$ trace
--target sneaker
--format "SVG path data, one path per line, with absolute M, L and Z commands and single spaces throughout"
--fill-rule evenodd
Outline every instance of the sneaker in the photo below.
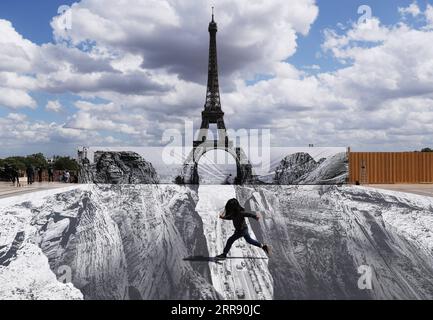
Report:
M 224 253 L 221 254 L 216 256 L 216 259 L 226 259 L 227 255 Z
M 270 254 L 270 247 L 269 246 L 265 244 L 265 245 L 262 246 L 262 248 L 269 257 Z

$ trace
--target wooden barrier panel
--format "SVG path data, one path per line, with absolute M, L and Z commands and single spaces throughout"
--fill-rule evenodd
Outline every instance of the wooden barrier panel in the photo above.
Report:
M 349 152 L 349 183 L 385 184 L 404 183 L 433 183 L 433 153 L 425 152 Z

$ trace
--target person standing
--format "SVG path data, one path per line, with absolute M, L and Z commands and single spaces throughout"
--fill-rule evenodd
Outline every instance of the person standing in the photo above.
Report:
M 48 169 L 48 181 L 50 182 L 54 182 L 54 172 L 52 167 L 50 166 Z
M 40 167 L 37 169 L 38 177 L 38 181 L 41 182 L 42 182 L 42 177 L 43 171 L 42 167 Z
M 33 184 L 34 180 L 34 170 L 32 166 L 30 165 L 28 165 L 26 169 L 27 180 L 27 184 L 29 185 Z

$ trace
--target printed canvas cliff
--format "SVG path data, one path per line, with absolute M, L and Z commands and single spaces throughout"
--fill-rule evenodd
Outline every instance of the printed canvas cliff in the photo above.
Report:
M 159 179 L 149 162 L 128 156 L 135 165 L 121 164 L 118 156 L 104 172 L 113 171 L 119 182 L 99 180 L 98 184 L 84 184 L 1 199 L 0 206 L 0 299 L 288 299 L 433 299 L 433 198 L 347 185 L 218 185 L 188 186 L 147 183 Z M 273 248 L 268 260 L 261 249 L 250 247 L 240 239 L 230 254 L 231 259 L 217 263 L 211 258 L 221 250 L 232 229 L 231 224 L 218 219 L 218 214 L 229 197 L 236 197 L 247 209 L 260 212 L 262 220 L 249 222 L 252 235 Z M 307 166 L 293 174 L 294 179 L 309 179 L 310 175 L 325 177 L 329 167 L 325 161 L 310 160 Z M 371 267 L 372 289 L 359 288 L 360 266 Z M 144 184 L 122 183 L 132 171 L 137 178 L 141 173 Z M 289 157 L 281 164 L 288 169 L 294 161 Z M 291 171 L 287 169 L 281 177 L 289 180 Z M 114 163 L 123 168 L 120 172 Z

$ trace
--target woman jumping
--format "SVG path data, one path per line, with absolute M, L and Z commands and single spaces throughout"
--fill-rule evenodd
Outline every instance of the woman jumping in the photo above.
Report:
M 262 248 L 268 256 L 270 253 L 269 247 L 265 244 L 262 244 L 256 240 L 251 238 L 249 234 L 247 225 L 245 219 L 245 217 L 253 218 L 259 220 L 260 216 L 246 211 L 239 203 L 237 199 L 233 198 L 228 201 L 225 206 L 225 211 L 220 214 L 220 218 L 226 220 L 232 220 L 235 228 L 234 234 L 228 239 L 225 247 L 222 254 L 215 257 L 218 259 L 225 259 L 230 249 L 234 242 L 240 238 L 244 237 L 247 243 Z

